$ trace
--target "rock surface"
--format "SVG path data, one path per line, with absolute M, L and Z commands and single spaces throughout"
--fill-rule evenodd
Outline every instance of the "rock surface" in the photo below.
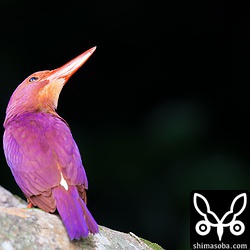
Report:
M 0 186 L 0 250 L 4 250 L 25 249 L 29 250 L 44 249 L 65 249 L 69 250 L 88 249 L 94 250 L 97 249 L 101 250 L 108 249 L 124 249 L 133 250 L 162 249 L 159 245 L 151 243 L 138 237 L 132 233 L 124 233 L 112 230 L 103 226 L 99 226 L 100 233 L 95 235 L 91 235 L 85 239 L 70 241 L 66 231 L 62 222 L 58 215 L 46 213 L 39 209 L 34 208 L 30 209 L 26 209 L 27 203 L 19 198 L 13 195 L 7 190 Z

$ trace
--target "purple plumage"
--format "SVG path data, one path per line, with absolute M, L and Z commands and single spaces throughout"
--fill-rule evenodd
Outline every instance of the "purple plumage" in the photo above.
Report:
M 52 190 L 54 196 L 57 204 L 57 208 L 66 227 L 68 231 L 69 236 L 71 240 L 75 238 L 78 239 L 82 236 L 87 236 L 89 231 L 95 234 L 98 230 L 96 223 L 92 216 L 88 210 L 84 201 L 80 198 L 76 187 L 73 186 L 69 186 L 69 190 L 67 192 L 64 188 L 60 186 Z M 66 204 L 74 204 L 74 206 L 69 206 Z M 80 219 L 84 216 L 84 220 Z
M 63 120 L 51 114 L 45 113 L 28 113 L 17 117 L 7 124 L 4 134 L 4 150 L 7 162 L 11 169 L 17 183 L 32 204 L 48 212 L 54 212 L 57 207 L 59 213 L 67 229 L 71 239 L 79 239 L 81 236 L 86 237 L 89 231 L 93 233 L 98 232 L 98 228 L 96 223 L 90 214 L 83 200 L 85 200 L 85 191 L 88 187 L 87 177 L 83 167 L 79 151 L 77 146 L 72 136 L 69 128 Z
M 65 65 L 53 71 L 44 71 L 38 72 L 25 79 L 18 87 L 12 96 L 8 105 L 4 124 L 5 130 L 3 140 L 4 150 L 7 162 L 17 183 L 27 198 L 30 204 L 39 207 L 47 212 L 53 212 L 57 209 L 62 219 L 71 240 L 87 236 L 90 232 L 94 234 L 98 232 L 98 225 L 86 207 L 86 192 L 88 184 L 86 175 L 78 148 L 73 138 L 68 125 L 55 111 L 59 95 L 63 86 L 68 79 L 88 58 L 93 52 L 95 47 L 79 56 Z

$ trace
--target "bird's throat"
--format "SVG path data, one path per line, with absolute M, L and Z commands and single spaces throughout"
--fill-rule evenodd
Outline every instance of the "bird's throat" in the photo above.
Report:
M 54 111 L 57 109 L 59 96 L 61 91 L 63 87 L 65 82 L 64 78 L 60 78 L 56 80 L 47 84 L 44 88 L 39 91 L 38 96 L 39 107 L 41 110 L 42 111 L 48 111 L 52 109 Z

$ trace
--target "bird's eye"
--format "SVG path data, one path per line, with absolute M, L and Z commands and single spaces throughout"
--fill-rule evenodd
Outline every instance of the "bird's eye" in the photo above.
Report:
M 33 82 L 39 79 L 38 78 L 38 77 L 31 77 L 29 80 L 29 82 Z

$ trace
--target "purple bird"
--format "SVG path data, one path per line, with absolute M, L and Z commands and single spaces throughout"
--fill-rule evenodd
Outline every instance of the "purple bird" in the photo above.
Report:
M 78 147 L 72 136 L 69 126 L 65 120 L 56 113 L 57 104 L 60 93 L 64 85 L 73 74 L 83 65 L 96 49 L 96 46 L 80 55 L 63 66 L 51 71 L 48 70 L 36 72 L 25 79 L 17 88 L 12 95 L 8 104 L 4 124 L 5 131 L 3 138 L 3 144 L 5 156 L 8 164 L 17 183 L 27 198 L 29 204 L 28 207 L 36 206 L 47 212 L 53 213 L 57 209 L 67 230 L 69 236 L 71 240 L 89 236 L 89 232 L 94 234 L 98 232 L 98 226 L 96 222 L 89 211 L 86 206 L 86 191 L 88 188 L 88 183 Z

